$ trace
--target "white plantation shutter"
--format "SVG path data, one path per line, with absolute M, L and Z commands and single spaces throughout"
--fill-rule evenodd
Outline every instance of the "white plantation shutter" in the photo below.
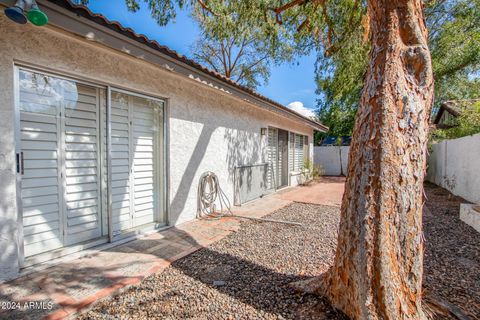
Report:
M 300 171 L 303 169 L 304 163 L 304 156 L 303 154 L 304 150 L 303 146 L 304 142 L 303 140 L 304 136 L 297 134 L 295 134 L 295 147 L 294 166 L 294 170 L 296 171 Z
M 101 192 L 100 159 L 99 89 L 76 85 L 75 92 L 64 92 L 64 122 L 63 145 L 65 151 L 64 178 L 65 176 L 64 189 L 66 221 L 67 226 L 66 231 L 65 246 L 96 238 L 101 235 Z
M 23 172 L 21 172 L 21 189 L 24 243 L 24 256 L 28 258 L 34 255 L 96 238 L 101 235 L 101 207 L 99 122 L 99 89 L 78 84 L 74 82 L 20 70 L 19 76 L 20 90 L 19 94 L 20 106 L 20 158 L 23 154 Z
M 124 230 L 154 222 L 158 219 L 161 208 L 159 200 L 160 190 L 160 175 L 161 153 L 160 134 L 163 127 L 162 116 L 162 104 L 157 101 L 121 93 L 114 92 L 112 98 L 112 203 L 112 216 L 114 233 L 118 233 Z
M 58 152 L 61 129 L 60 115 L 61 105 L 53 89 L 37 91 L 36 86 L 45 86 L 45 81 L 40 80 L 38 85 L 30 73 L 20 72 L 20 113 L 21 155 L 23 155 L 23 171 L 21 189 L 23 216 L 24 254 L 27 257 L 46 251 L 55 249 L 63 246 L 63 227 L 61 189 L 62 183 L 60 174 L 61 166 L 61 157 Z
M 112 208 L 112 222 L 114 234 L 132 227 L 131 213 L 132 209 L 130 200 L 131 184 L 130 180 L 131 148 L 130 127 L 129 96 L 122 93 L 112 92 L 111 107 L 111 182 Z
M 289 172 L 295 171 L 294 170 L 294 166 L 295 142 L 295 134 L 291 132 L 289 132 L 289 143 L 288 160 Z
M 147 99 L 133 98 L 132 100 L 134 109 L 133 118 L 133 189 L 134 193 L 132 199 L 134 206 L 134 216 L 133 222 L 134 226 L 138 226 L 156 221 L 155 220 L 156 208 L 156 200 L 158 193 L 157 178 L 158 174 L 157 166 L 158 162 L 154 159 L 160 159 L 156 156 L 158 141 L 158 110 L 154 104 L 149 104 Z
M 268 162 L 267 181 L 269 189 L 275 189 L 276 187 L 277 168 L 276 167 L 277 163 L 278 145 L 278 133 L 277 129 L 268 127 Z

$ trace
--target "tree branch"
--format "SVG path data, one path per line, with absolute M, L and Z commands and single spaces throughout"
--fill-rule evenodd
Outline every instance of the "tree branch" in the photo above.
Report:
M 303 29 L 309 25 L 309 20 L 307 17 L 300 25 L 297 29 L 297 32 L 301 32 Z
M 257 65 L 268 58 L 268 56 L 267 55 L 262 58 L 251 64 L 242 69 L 241 73 L 239 75 L 236 80 L 238 82 L 239 82 L 244 78 L 245 74 L 244 70 L 250 70 Z
M 234 69 L 237 63 L 243 54 L 244 49 L 246 45 L 246 39 L 245 36 L 242 42 L 238 53 L 233 63 L 232 68 L 233 69 Z
M 215 16 L 219 16 L 211 10 L 204 2 L 203 0 L 197 0 L 197 3 L 206 11 L 210 13 Z
M 210 67 L 214 69 L 215 72 L 220 73 L 221 73 L 211 59 L 209 55 L 205 54 L 199 55 L 200 54 L 196 54 L 197 59 L 201 60 L 207 63 Z
M 284 5 L 273 9 L 274 12 L 278 15 L 282 13 L 283 11 L 287 10 L 292 7 L 303 4 L 309 1 L 310 0 L 294 0 Z
M 216 56 L 219 61 L 222 61 L 222 58 L 218 55 L 217 50 L 216 50 L 209 45 L 207 44 L 205 44 L 206 47 L 211 50 L 212 54 Z
M 230 74 L 226 64 L 225 45 L 224 47 L 223 39 L 221 42 L 221 52 L 223 59 L 221 59 L 221 61 L 223 65 L 224 69 L 224 73 L 227 78 L 230 78 Z

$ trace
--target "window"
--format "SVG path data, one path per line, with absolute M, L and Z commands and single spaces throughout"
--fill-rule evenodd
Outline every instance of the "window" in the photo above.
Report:
M 304 168 L 304 164 L 305 158 L 309 158 L 309 154 L 308 137 L 303 135 L 291 133 L 290 139 L 291 147 L 291 156 L 293 160 L 292 166 L 293 171 L 302 171 Z
M 304 136 L 304 144 L 303 148 L 304 158 L 304 162 L 305 164 L 305 160 L 310 159 L 309 144 L 308 140 L 308 136 Z

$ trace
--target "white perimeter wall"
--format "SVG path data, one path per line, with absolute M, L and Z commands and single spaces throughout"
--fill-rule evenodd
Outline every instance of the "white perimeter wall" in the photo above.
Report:
M 462 197 L 471 202 L 480 203 L 480 134 L 464 137 L 459 139 L 445 140 L 439 143 L 433 145 L 433 151 L 430 155 L 428 163 L 427 180 L 447 189 L 454 194 Z
M 14 63 L 24 63 L 68 76 L 76 76 L 110 85 L 167 99 L 169 112 L 169 191 L 170 203 L 169 224 L 174 225 L 194 218 L 197 210 L 197 181 L 204 171 L 213 171 L 218 175 L 221 185 L 229 198 L 233 201 L 233 170 L 236 165 L 261 163 L 267 160 L 266 146 L 267 137 L 260 134 L 262 127 L 274 126 L 309 136 L 310 150 L 313 150 L 313 130 L 303 123 L 260 108 L 204 83 L 177 74 L 121 52 L 113 51 L 100 44 L 67 34 L 53 27 L 34 27 L 30 24 L 24 25 L 15 24 L 0 14 L 0 38 L 2 45 L 0 49 L 0 182 L 0 280 L 9 278 L 18 271 L 18 246 L 23 245 L 17 241 L 18 224 L 16 200 L 14 85 Z
M 333 176 L 337 176 L 342 174 L 346 175 L 348 163 L 349 146 L 315 146 L 314 149 L 314 165 L 320 165 L 324 170 L 326 175 Z

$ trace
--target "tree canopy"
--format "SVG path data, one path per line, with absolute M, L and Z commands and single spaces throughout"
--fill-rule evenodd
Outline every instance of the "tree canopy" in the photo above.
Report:
M 259 85 L 261 81 L 267 82 L 270 75 L 270 63 L 271 61 L 269 53 L 265 51 L 263 45 L 254 38 L 246 35 L 240 35 L 238 38 L 233 36 L 228 39 L 215 40 L 205 35 L 198 38 L 191 48 L 191 53 L 194 60 L 223 75 L 247 87 L 254 89 Z
M 271 50 L 270 46 L 256 29 L 251 27 L 247 28 L 238 28 L 227 34 L 223 34 L 215 35 L 208 32 L 209 15 L 208 11 L 202 8 L 198 9 L 191 13 L 201 29 L 201 33 L 190 49 L 193 59 L 215 71 L 249 88 L 254 89 L 263 82 L 267 84 L 270 74 L 270 70 L 272 65 L 278 62 L 292 59 L 295 48 L 288 45 L 284 45 L 281 50 Z
M 207 36 L 209 41 L 224 41 L 233 37 L 242 40 L 241 33 L 249 32 L 248 38 L 261 39 L 261 51 L 278 60 L 289 60 L 296 55 L 302 55 L 320 46 L 327 54 L 331 55 L 339 49 L 355 25 L 359 23 L 365 11 L 358 0 L 329 1 L 321 0 L 293 0 L 289 1 L 275 0 L 249 0 L 235 1 L 213 0 L 125 0 L 128 9 L 134 12 L 140 9 L 140 3 L 146 3 L 153 17 L 161 27 L 176 19 L 178 10 L 188 10 L 196 15 L 201 13 L 201 26 L 203 34 Z M 79 0 L 82 4 L 87 4 L 89 0 Z M 332 6 L 329 2 L 336 3 Z
M 237 46 L 244 40 L 240 33 L 251 30 L 248 37 L 255 39 L 254 50 L 259 50 L 263 59 L 264 54 L 279 60 L 288 60 L 297 55 L 301 55 L 316 49 L 318 53 L 316 68 L 316 76 L 318 100 L 318 118 L 331 129 L 329 134 L 339 136 L 351 135 L 355 116 L 358 106 L 370 47 L 366 0 L 261 0 L 224 1 L 219 0 L 125 0 L 128 8 L 134 12 L 138 10 L 141 2 L 146 3 L 154 19 L 162 26 L 175 19 L 178 10 L 186 9 L 202 16 L 201 25 L 205 41 L 216 46 L 234 37 L 237 39 L 233 45 Z M 436 84 L 435 97 L 437 103 L 445 100 L 475 98 L 480 95 L 479 67 L 480 61 L 480 0 L 430 0 L 425 2 L 425 17 L 429 31 L 429 41 Z M 252 87 L 258 84 L 258 78 L 268 79 L 269 72 L 266 65 L 259 64 L 256 74 L 249 74 L 243 84 Z M 204 62 L 205 52 L 200 52 L 196 59 Z M 218 70 L 218 62 L 211 61 L 210 67 Z M 79 0 L 85 3 L 89 0 Z
M 480 62 L 480 0 L 432 0 L 425 3 L 425 13 L 426 21 L 429 31 L 429 46 L 431 51 L 433 68 L 436 83 L 435 98 L 437 104 L 444 100 L 476 98 L 480 96 L 479 66 Z M 330 127 L 329 135 L 343 136 L 352 134 L 354 117 L 360 101 L 360 95 L 363 84 L 363 78 L 366 71 L 370 43 L 368 39 L 368 24 L 362 23 L 344 39 L 339 49 L 332 55 L 325 55 L 321 49 L 317 57 L 316 72 L 317 92 L 320 97 L 318 101 L 318 116 L 323 123 Z

